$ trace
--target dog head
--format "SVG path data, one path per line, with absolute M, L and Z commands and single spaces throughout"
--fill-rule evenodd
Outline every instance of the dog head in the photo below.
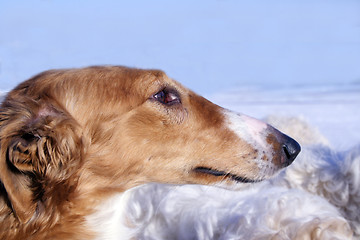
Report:
M 289 165 L 300 151 L 300 146 L 292 139 L 266 124 L 252 118 L 223 109 L 191 91 L 166 76 L 162 71 L 133 69 L 122 67 L 92 67 L 83 69 L 59 70 L 45 72 L 25 82 L 9 93 L 1 108 L 1 123 L 0 127 L 1 147 L 1 180 L 7 193 L 10 204 L 19 218 L 26 222 L 32 215 L 38 203 L 47 201 L 56 192 L 47 190 L 49 186 L 75 189 L 77 193 L 92 193 L 108 191 L 122 191 L 143 183 L 156 182 L 179 184 L 194 183 L 233 186 L 260 181 L 269 178 L 280 169 Z

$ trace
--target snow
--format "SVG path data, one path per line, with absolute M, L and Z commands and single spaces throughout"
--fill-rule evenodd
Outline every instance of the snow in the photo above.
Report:
M 287 117 L 295 117 L 303 119 L 319 130 L 329 141 L 331 146 L 337 150 L 345 150 L 360 143 L 360 84 L 352 84 L 347 86 L 343 85 L 339 86 L 336 85 L 330 86 L 287 88 L 242 88 L 215 94 L 208 96 L 209 99 L 221 106 L 262 119 L 272 115 Z

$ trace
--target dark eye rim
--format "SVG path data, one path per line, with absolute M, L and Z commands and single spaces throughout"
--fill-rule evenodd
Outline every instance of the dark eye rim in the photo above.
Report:
M 150 99 L 152 100 L 160 103 L 167 106 L 173 106 L 171 105 L 181 104 L 181 100 L 180 95 L 178 91 L 172 88 L 168 88 L 166 87 L 164 88 L 152 95 Z M 163 99 L 156 96 L 160 94 L 164 94 Z M 171 99 L 171 101 L 167 101 L 170 99 L 166 99 L 171 95 L 174 99 Z

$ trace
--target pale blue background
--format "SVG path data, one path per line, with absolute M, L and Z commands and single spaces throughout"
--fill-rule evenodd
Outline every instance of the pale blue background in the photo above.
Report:
M 231 0 L 183 0 L 179 1 L 165 0 L 133 0 L 129 1 L 109 0 L 74 0 L 70 1 L 58 0 L 0 0 L 0 90 L 8 90 L 20 82 L 41 71 L 53 68 L 77 67 L 98 64 L 116 64 L 147 68 L 159 68 L 164 70 L 172 77 L 201 94 L 209 94 L 228 89 L 253 85 L 265 87 L 341 84 L 360 84 L 360 0 L 256 0 L 241 1 Z

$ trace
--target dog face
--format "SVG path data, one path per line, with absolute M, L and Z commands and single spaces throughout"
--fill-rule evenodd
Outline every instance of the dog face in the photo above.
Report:
M 19 218 L 26 222 L 32 215 L 38 201 L 45 202 L 53 197 L 59 187 L 70 193 L 95 195 L 101 192 L 122 191 L 143 183 L 154 182 L 181 184 L 189 183 L 234 186 L 260 181 L 269 178 L 280 169 L 291 164 L 300 150 L 300 146 L 292 139 L 266 124 L 252 118 L 226 110 L 212 103 L 169 78 L 162 71 L 133 69 L 122 67 L 92 67 L 83 69 L 61 70 L 45 72 L 25 82 L 9 93 L 1 108 L 1 178 L 12 206 Z

